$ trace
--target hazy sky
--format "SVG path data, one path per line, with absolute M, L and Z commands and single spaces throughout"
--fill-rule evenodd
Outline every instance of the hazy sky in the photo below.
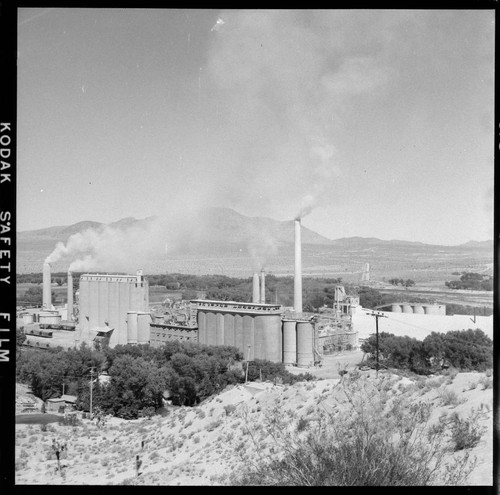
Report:
M 400 239 L 450 245 L 493 238 L 493 171 L 494 11 L 322 10 L 199 10 L 69 9 L 20 9 L 18 27 L 18 231 L 91 220 L 109 223 L 128 216 L 139 218 L 181 211 L 189 206 L 227 206 L 245 215 L 290 220 L 305 208 L 304 225 L 331 239 L 354 236 Z

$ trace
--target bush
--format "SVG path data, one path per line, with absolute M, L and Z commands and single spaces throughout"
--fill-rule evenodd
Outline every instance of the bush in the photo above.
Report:
M 472 410 L 470 415 L 466 418 L 462 419 L 455 412 L 450 420 L 452 421 L 451 428 L 452 432 L 451 439 L 454 451 L 456 451 L 473 448 L 478 444 L 485 430 L 485 428 L 478 425 L 478 421 L 481 416 L 480 412 Z
M 455 391 L 451 389 L 446 388 L 441 391 L 440 390 L 439 397 L 441 398 L 443 405 L 447 406 L 449 405 L 456 406 L 464 402 L 464 399 L 460 399 L 456 392 Z
M 467 454 L 446 464 L 444 460 L 447 430 L 443 428 L 428 429 L 432 407 L 430 403 L 413 403 L 401 396 L 386 403 L 380 382 L 371 382 L 365 377 L 347 377 L 341 382 L 342 392 L 331 406 L 331 412 L 320 412 L 317 420 L 299 434 L 290 422 L 277 407 L 267 418 L 265 428 L 277 455 L 271 456 L 269 452 L 269 443 L 259 442 L 252 436 L 258 451 L 253 464 L 249 464 L 241 471 L 232 473 L 228 481 L 232 485 L 331 486 L 424 486 L 434 484 L 454 485 L 464 481 L 473 467 Z

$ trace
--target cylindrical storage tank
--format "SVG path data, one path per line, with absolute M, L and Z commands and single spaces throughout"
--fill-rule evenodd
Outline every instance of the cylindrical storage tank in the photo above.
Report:
M 257 315 L 254 320 L 254 343 L 255 347 L 254 352 L 254 359 L 266 360 L 266 353 L 265 330 L 266 332 L 265 323 L 265 316 L 261 315 Z
M 244 355 L 245 350 L 243 346 L 243 319 L 241 315 L 237 314 L 235 315 L 234 316 L 234 342 L 235 347 L 241 351 Z
M 22 318 L 23 320 L 23 324 L 30 324 L 34 322 L 34 315 L 31 313 L 26 313 L 28 314 L 24 314 Z
M 224 345 L 224 315 L 220 313 L 216 313 L 216 345 Z
M 198 339 L 199 343 L 207 345 L 206 319 L 206 313 L 202 311 L 198 311 L 197 317 L 198 329 Z
M 283 357 L 282 354 L 282 345 L 281 322 L 281 315 L 266 315 L 264 318 L 264 337 L 265 359 L 266 359 L 272 362 L 282 362 Z
M 234 315 L 230 314 L 224 314 L 224 345 L 233 346 L 235 345 L 234 318 Z
M 51 300 L 51 269 L 49 263 L 43 263 L 42 282 L 42 296 L 43 306 L 41 306 L 45 309 L 51 309 L 52 305 Z
M 406 303 L 404 304 L 402 304 L 402 312 L 405 313 L 413 313 L 413 309 L 411 305 Z
M 258 273 L 254 273 L 253 276 L 253 283 L 252 288 L 253 286 L 252 297 L 252 302 L 258 304 L 260 299 L 259 286 L 259 277 Z
M 151 317 L 149 313 L 143 312 L 137 312 L 137 328 L 138 326 L 137 334 L 137 338 L 138 344 L 142 344 L 149 343 L 150 339 L 150 327 Z
M 398 313 L 402 312 L 402 308 L 400 304 L 392 304 L 391 306 L 391 310 L 392 312 L 396 312 Z
M 73 304 L 74 306 L 73 299 L 73 279 L 72 272 L 68 270 L 67 275 L 67 320 L 69 321 L 73 321 Z
M 206 335 L 207 345 L 216 345 L 216 314 L 212 312 L 206 312 Z
M 243 315 L 243 344 L 244 360 L 254 360 L 255 350 L 255 346 L 254 337 L 255 329 L 254 318 L 248 315 Z
M 296 325 L 296 321 L 290 320 L 283 320 L 283 362 L 286 364 L 293 364 L 297 362 L 297 342 Z
M 297 324 L 297 366 L 314 366 L 314 355 L 313 351 L 314 339 L 314 329 L 312 324 L 309 322 L 298 321 Z
M 127 314 L 127 335 L 128 343 L 138 343 L 138 316 L 137 312 L 129 311 Z
M 424 309 L 422 305 L 413 305 L 413 313 L 416 314 L 424 314 Z
M 427 305 L 425 314 L 436 315 L 440 314 L 439 313 L 439 309 L 437 305 Z
M 446 315 L 446 305 L 442 304 L 444 305 L 439 305 L 438 308 L 438 314 L 442 315 Z

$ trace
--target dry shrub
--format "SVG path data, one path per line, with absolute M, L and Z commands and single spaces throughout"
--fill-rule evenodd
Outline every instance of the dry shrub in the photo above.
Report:
M 436 484 L 459 484 L 467 478 L 475 464 L 469 460 L 469 451 L 446 464 L 445 455 L 449 441 L 449 428 L 428 428 L 432 406 L 429 402 L 415 403 L 401 396 L 391 398 L 383 397 L 384 384 L 356 374 L 347 374 L 343 378 L 330 410 L 319 413 L 317 419 L 300 433 L 277 408 L 266 417 L 267 441 L 257 441 L 250 424 L 248 429 L 258 453 L 245 465 L 232 473 L 228 479 L 219 481 L 234 485 L 315 486 L 422 486 Z M 270 444 L 278 454 L 270 454 Z

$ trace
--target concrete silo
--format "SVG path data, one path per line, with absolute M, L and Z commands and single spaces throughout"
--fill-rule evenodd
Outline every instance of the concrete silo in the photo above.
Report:
M 283 362 L 286 364 L 293 364 L 297 362 L 297 339 L 296 320 L 288 320 L 284 319 L 282 322 L 283 328 Z
M 413 313 L 413 309 L 411 304 L 405 303 L 403 303 L 402 306 L 402 312 L 405 313 Z
M 233 315 L 229 314 L 224 314 L 224 345 L 231 346 L 235 346 L 235 319 Z
M 297 321 L 297 364 L 299 367 L 304 366 L 306 367 L 314 365 L 314 325 L 309 321 Z
M 394 304 L 391 305 L 391 311 L 395 313 L 401 313 L 402 311 L 402 306 L 403 305 L 394 303 Z
M 416 314 L 424 314 L 424 310 L 423 306 L 419 304 L 415 304 L 414 306 L 413 304 L 413 313 Z
M 137 340 L 137 344 L 145 344 L 149 343 L 150 339 L 150 330 L 151 316 L 149 312 L 137 312 L 137 335 L 138 333 Z

